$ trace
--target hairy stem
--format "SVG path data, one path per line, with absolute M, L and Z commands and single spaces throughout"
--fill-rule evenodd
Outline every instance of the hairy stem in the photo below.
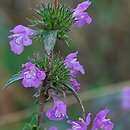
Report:
M 43 111 L 46 99 L 44 93 L 45 88 L 46 88 L 49 83 L 48 84 L 47 76 L 50 72 L 51 62 L 53 54 L 53 51 L 47 55 L 48 57 L 48 67 L 46 75 L 46 79 L 44 81 L 42 86 L 41 87 L 39 99 L 39 103 L 38 116 L 38 124 L 37 124 L 39 129 L 42 130 L 44 130 L 43 125 Z M 56 13 L 57 4 L 58 0 L 54 0 L 54 10 Z
M 45 80 L 44 81 L 42 86 L 41 87 L 39 99 L 39 103 L 38 116 L 38 127 L 40 130 L 44 130 L 43 127 L 43 111 L 46 99 L 47 98 L 49 97 L 46 97 L 45 93 L 45 89 L 49 84 L 48 79 L 48 75 L 50 72 L 51 63 L 53 52 L 51 52 L 48 56 L 48 66 Z
M 45 103 L 44 90 L 45 80 L 42 86 L 40 91 L 39 102 L 38 116 L 38 127 L 40 130 L 44 130 L 43 127 L 43 111 Z
M 54 10 L 56 13 L 57 4 L 58 0 L 54 0 Z

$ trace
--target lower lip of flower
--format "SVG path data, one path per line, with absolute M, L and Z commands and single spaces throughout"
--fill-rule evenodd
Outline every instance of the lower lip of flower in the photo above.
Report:
M 35 77 L 37 75 L 35 73 L 27 72 L 24 73 L 25 77 L 25 78 L 29 79 Z
M 78 124 L 74 122 L 73 121 L 74 125 L 72 128 L 74 130 L 78 130 L 76 129 L 80 128 L 82 127 Z
M 61 117 L 62 115 L 62 113 L 58 110 L 56 110 L 55 115 L 55 117 Z
M 17 44 L 21 44 L 21 41 L 23 37 L 23 34 L 18 34 L 16 40 L 15 40 Z

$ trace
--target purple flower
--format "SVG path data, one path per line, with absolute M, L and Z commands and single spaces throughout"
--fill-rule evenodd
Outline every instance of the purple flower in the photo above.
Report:
M 114 126 L 114 124 L 109 120 L 111 119 L 106 119 L 106 116 L 109 111 L 109 109 L 105 108 L 105 109 L 99 112 L 96 116 L 94 120 L 92 130 L 96 130 L 100 129 L 107 130 L 112 130 Z
M 130 110 L 130 87 L 126 87 L 122 89 L 121 94 L 121 108 L 125 110 Z
M 75 91 L 78 92 L 80 89 L 80 85 L 73 77 L 72 79 L 71 77 L 70 82 Z
M 44 80 L 46 76 L 45 72 L 38 69 L 35 65 L 30 62 L 26 62 L 28 63 L 22 65 L 22 67 L 26 67 L 22 72 L 22 73 L 19 77 L 19 78 L 23 78 L 22 82 L 23 86 L 27 88 L 30 87 L 38 88 L 42 82 L 42 80 Z
M 78 62 L 76 57 L 77 57 L 78 52 L 74 52 L 76 53 L 72 53 L 67 56 L 64 62 L 65 62 L 66 67 L 70 70 L 70 74 L 72 77 L 71 79 L 70 77 L 70 82 L 72 86 L 75 90 L 76 91 L 78 92 L 80 88 L 80 85 L 74 78 L 78 72 L 79 71 L 83 74 L 85 74 L 85 72 L 82 65 L 81 66 L 79 62 Z
M 91 117 L 91 113 L 88 113 L 87 118 L 86 116 L 86 121 L 82 120 L 84 119 L 79 119 L 82 121 L 74 121 L 68 120 L 67 122 L 72 125 L 71 128 L 71 130 L 87 130 L 87 126 L 90 124 L 91 120 L 90 115 Z
M 81 66 L 79 62 L 78 62 L 76 57 L 77 57 L 78 52 L 74 52 L 76 53 L 72 53 L 67 56 L 65 60 L 66 67 L 70 69 L 70 72 L 72 76 L 75 76 L 79 70 L 82 74 L 85 74 L 85 72 L 83 68 L 83 66 Z
M 65 106 L 64 102 L 61 101 L 57 98 L 55 97 L 53 98 L 54 102 L 54 107 L 51 109 L 50 109 L 46 112 L 46 116 L 51 120 L 59 121 L 65 119 L 63 118 L 68 118 L 67 114 L 66 113 L 66 104 Z
M 10 41 L 10 46 L 12 51 L 17 54 L 18 54 L 18 55 L 22 53 L 24 49 L 24 46 L 28 46 L 32 44 L 32 40 L 28 37 L 31 36 L 37 33 L 36 31 L 31 29 L 27 27 L 25 27 L 22 25 L 17 25 L 14 29 L 9 32 L 15 33 L 11 35 L 7 38 L 13 39 Z
M 90 24 L 92 21 L 92 19 L 87 12 L 84 11 L 91 5 L 91 2 L 87 1 L 84 1 L 86 2 L 82 2 L 81 4 L 77 4 L 79 5 L 75 8 L 77 9 L 74 9 L 73 17 L 75 18 L 76 22 L 75 21 L 74 26 L 79 27 L 77 28 L 81 28 L 85 23 Z
M 59 130 L 55 127 L 52 127 L 48 130 Z

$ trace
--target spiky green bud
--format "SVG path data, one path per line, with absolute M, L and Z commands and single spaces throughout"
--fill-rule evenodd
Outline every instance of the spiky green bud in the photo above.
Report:
M 40 70 L 44 70 L 46 73 L 48 80 L 50 84 L 51 88 L 53 88 L 58 91 L 61 91 L 66 89 L 65 86 L 62 85 L 70 82 L 70 71 L 67 69 L 65 63 L 64 65 L 64 60 L 62 58 L 61 59 L 59 55 L 55 55 L 53 56 L 51 61 L 50 62 L 50 63 L 49 62 L 48 56 L 45 55 L 45 56 L 41 58 L 37 58 L 40 56 L 37 56 L 33 59 L 29 59 L 29 61 L 30 61 L 36 65 Z M 48 65 L 49 63 L 50 65 L 48 69 Z
M 66 5 L 60 5 L 60 3 L 57 7 L 56 11 L 55 11 L 53 6 L 51 5 L 53 4 L 49 4 L 47 5 L 42 5 L 42 6 L 38 8 L 40 9 L 35 9 L 35 11 L 38 16 L 38 18 L 33 19 L 35 20 L 30 20 L 32 25 L 31 26 L 37 30 L 39 30 L 41 36 L 43 36 L 43 30 L 57 30 L 58 32 L 58 36 L 59 38 L 63 38 L 67 35 L 66 34 L 69 30 L 74 21 L 73 17 L 72 16 L 73 11 L 65 6 Z

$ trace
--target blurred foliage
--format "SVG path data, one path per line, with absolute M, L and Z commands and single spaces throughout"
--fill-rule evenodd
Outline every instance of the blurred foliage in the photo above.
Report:
M 61 44 L 61 41 L 56 47 L 56 51 L 61 53 L 62 56 L 64 56 L 71 52 L 78 50 L 79 52 L 78 58 L 84 67 L 86 71 L 86 75 L 83 77 L 79 77 L 79 81 L 81 82 L 81 86 L 86 86 L 81 88 L 81 90 L 87 91 L 88 89 L 100 87 L 109 84 L 127 80 L 130 79 L 130 57 L 129 59 L 130 51 L 130 43 L 129 45 L 130 37 L 130 27 L 129 29 L 130 21 L 130 1 L 126 0 L 92 0 L 92 4 L 88 10 L 89 13 L 93 19 L 92 24 L 88 26 L 86 25 L 81 29 L 73 28 L 70 34 L 73 40 L 69 42 L 69 47 L 65 44 Z M 40 5 L 40 3 L 52 1 L 53 0 L 43 0 L 45 1 L 37 0 L 34 1 L 30 0 L 25 1 L 17 0 L 1 0 L 0 3 L 0 73 L 1 82 L 0 83 L 1 89 L 4 85 L 5 81 L 10 77 L 8 76 L 16 73 L 16 72 L 21 70 L 21 64 L 26 62 L 27 55 L 32 56 L 32 53 L 40 50 L 39 54 L 42 54 L 43 49 L 42 47 L 42 43 L 34 41 L 33 45 L 25 48 L 24 53 L 19 56 L 15 55 L 10 49 L 8 36 L 10 35 L 9 30 L 13 28 L 15 25 L 20 24 L 26 25 L 31 24 L 24 19 L 28 18 L 32 18 L 34 14 L 30 8 L 36 8 L 36 4 Z M 111 115 L 112 121 L 116 123 L 114 130 L 129 130 L 130 118 L 126 115 L 129 115 L 129 112 L 124 112 L 120 110 L 120 106 L 117 93 L 117 95 L 111 95 L 86 102 L 85 101 L 87 111 L 93 113 L 93 115 L 105 107 L 109 107 Z M 30 104 L 33 104 L 32 95 L 33 91 L 24 89 L 18 84 L 16 84 L 17 87 L 9 89 L 7 93 L 0 95 L 0 101 L 2 104 L 0 107 L 0 115 L 18 110 L 23 109 L 26 107 L 30 107 Z M 5 130 L 18 130 L 22 128 L 24 123 L 28 121 L 28 119 L 25 121 L 19 122 L 5 126 L 0 129 Z M 69 108 L 69 112 L 70 118 L 76 120 L 80 114 L 77 105 Z M 82 2 L 82 0 L 66 1 L 62 0 L 60 1 L 75 8 L 78 3 Z M 48 128 L 51 125 L 59 124 L 55 122 L 49 122 L 46 120 Z M 64 121 L 60 124 L 59 129 L 62 129 L 64 124 Z M 73 115 L 71 114 L 73 109 Z M 66 128 L 69 126 L 65 126 Z

